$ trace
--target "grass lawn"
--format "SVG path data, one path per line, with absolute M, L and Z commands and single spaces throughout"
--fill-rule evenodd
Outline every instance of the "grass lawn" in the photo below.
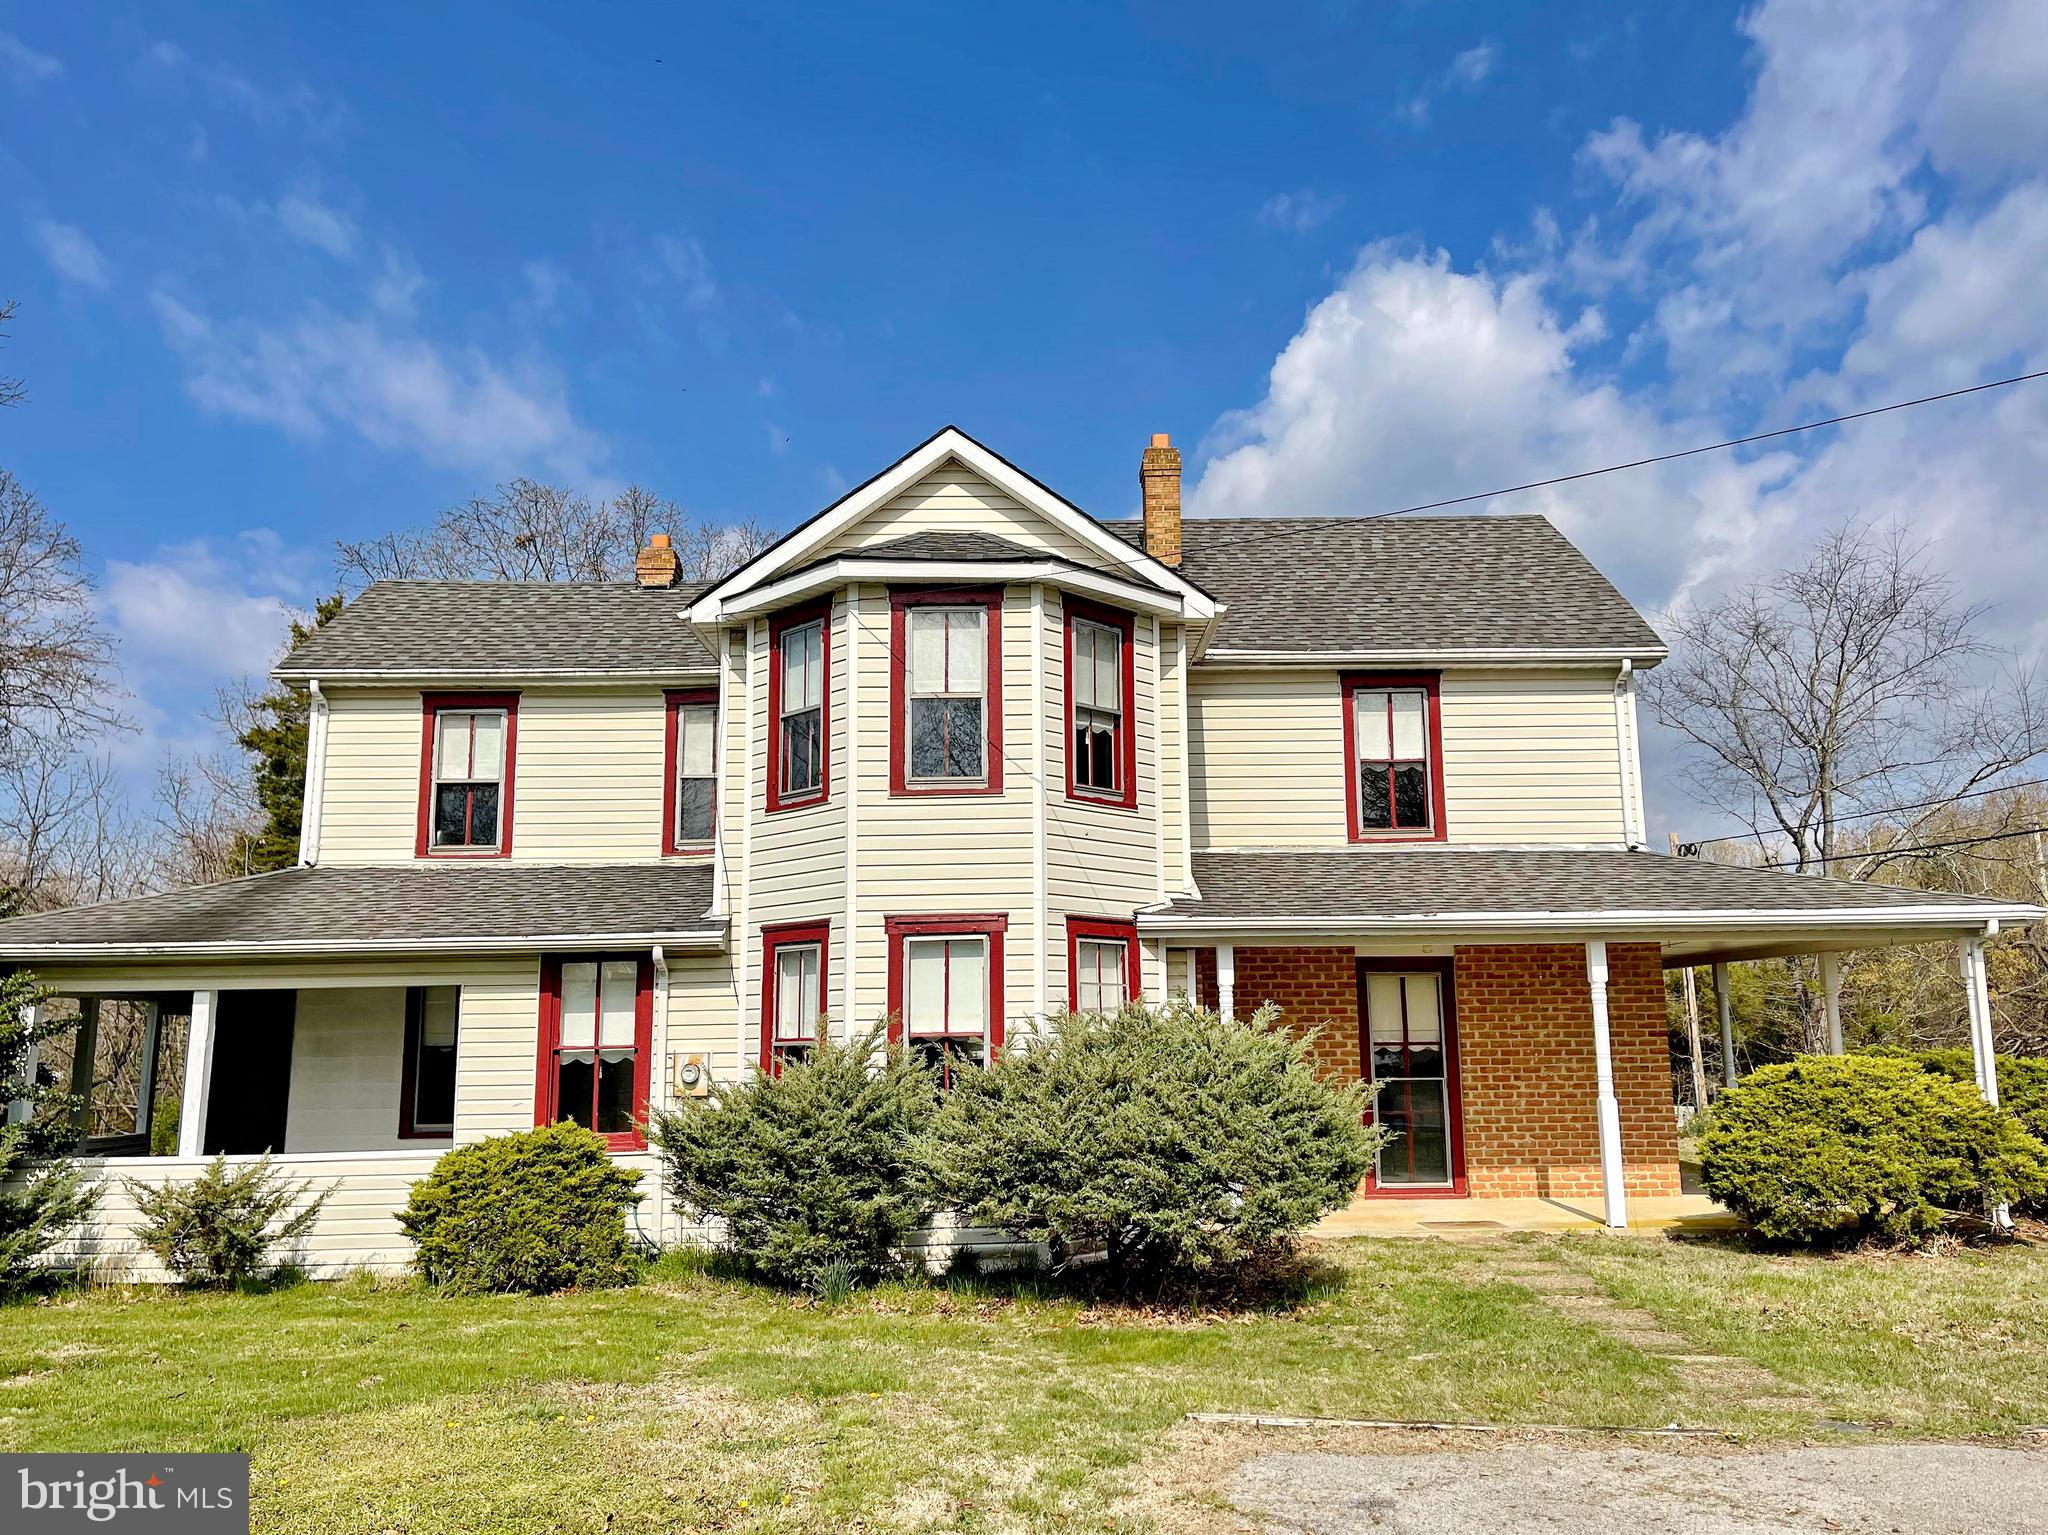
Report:
M 1204 1320 L 1086 1312 L 1071 1302 L 1005 1296 L 972 1286 L 890 1286 L 829 1309 L 670 1265 L 635 1290 L 539 1299 L 443 1299 L 409 1287 L 356 1282 L 223 1298 L 150 1289 L 89 1292 L 0 1311 L 0 1449 L 247 1449 L 254 1455 L 257 1528 L 266 1531 L 535 1531 L 1147 1529 L 1154 1509 L 1131 1498 L 1168 1450 L 1168 1431 L 1190 1409 L 1564 1423 L 1716 1423 L 1764 1434 L 1796 1431 L 1732 1401 L 1703 1400 L 1667 1366 L 1551 1306 L 1498 1272 L 1511 1243 L 1363 1242 L 1329 1250 L 1342 1271 L 1323 1297 L 1290 1314 Z M 1666 1242 L 1559 1242 L 1555 1255 L 1691 1335 L 1827 1391 L 1844 1415 L 1892 1418 L 1903 1427 L 1992 1428 L 2048 1419 L 2048 1382 L 2030 1379 L 2048 1348 L 2048 1255 L 2029 1249 L 1938 1259 L 1787 1260 Z

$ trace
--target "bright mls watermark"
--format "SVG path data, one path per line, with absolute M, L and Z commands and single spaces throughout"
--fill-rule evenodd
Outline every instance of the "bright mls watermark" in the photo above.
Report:
M 76 1532 L 129 1531 L 154 1535 L 248 1535 L 249 1456 L 243 1454 L 133 1455 L 0 1455 L 0 1530 L 12 1535 L 72 1535 Z

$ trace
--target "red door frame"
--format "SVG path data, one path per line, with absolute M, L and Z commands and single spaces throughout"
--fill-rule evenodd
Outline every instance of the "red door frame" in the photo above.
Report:
M 1451 1181 L 1448 1185 L 1380 1187 L 1376 1167 L 1368 1172 L 1364 1190 L 1367 1197 L 1386 1198 L 1466 1197 L 1468 1191 L 1462 1132 L 1462 1098 L 1453 959 L 1444 957 L 1360 957 L 1356 960 L 1358 1028 L 1361 1075 L 1366 1082 L 1373 1080 L 1367 989 L 1367 977 L 1374 973 L 1433 973 L 1438 976 L 1446 1070 L 1447 1134 Z M 1367 1109 L 1367 1122 L 1374 1122 L 1374 1109 Z

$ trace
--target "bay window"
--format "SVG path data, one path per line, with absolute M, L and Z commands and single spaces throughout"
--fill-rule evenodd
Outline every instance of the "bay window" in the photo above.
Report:
M 1065 598 L 1065 686 L 1068 722 L 1068 797 L 1128 808 L 1136 805 L 1133 637 L 1135 620 L 1130 616 L 1070 598 Z
M 891 595 L 891 792 L 895 794 L 992 794 L 1001 792 L 1001 593 L 998 589 L 893 591 Z
M 1002 1045 L 1002 941 L 1007 919 L 999 915 L 925 918 L 888 917 L 891 1037 L 902 1042 L 936 1074 L 942 1089 L 950 1087 L 961 1071 L 985 1065 Z
M 778 1074 L 786 1063 L 807 1060 L 816 1046 L 825 1010 L 826 962 L 830 928 L 824 923 L 798 923 L 768 928 L 763 931 L 764 969 L 762 988 L 763 1015 L 759 1065 L 770 1075 Z
M 545 1124 L 567 1120 L 591 1129 L 618 1148 L 643 1145 L 640 1129 L 646 1112 L 652 1033 L 652 965 L 649 959 L 630 956 L 552 958 L 543 964 L 541 1051 L 535 1122 Z
M 772 741 L 766 806 L 770 812 L 823 802 L 827 798 L 829 754 L 827 738 L 830 653 L 829 634 L 830 601 L 780 617 L 770 624 L 769 706 Z
M 669 855 L 708 851 L 714 841 L 717 803 L 717 695 L 715 690 L 672 690 L 665 695 L 666 708 L 663 852 Z
M 416 853 L 420 856 L 504 856 L 510 852 L 513 779 L 517 726 L 517 695 L 424 694 L 421 782 Z
M 1434 676 L 1357 676 L 1344 679 L 1344 739 L 1348 762 L 1347 807 L 1352 840 L 1438 840 L 1443 836 L 1441 747 L 1437 681 Z

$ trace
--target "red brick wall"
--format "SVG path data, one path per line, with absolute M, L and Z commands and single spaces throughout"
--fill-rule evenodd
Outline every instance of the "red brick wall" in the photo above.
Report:
M 1463 1151 L 1470 1194 L 1480 1197 L 1596 1197 L 1601 1193 L 1590 999 L 1582 944 L 1459 947 L 1456 952 L 1453 990 L 1462 1096 Z M 1610 944 L 1610 1029 L 1627 1192 L 1659 1196 L 1680 1193 L 1661 962 L 1657 946 Z M 1319 1067 L 1346 1080 L 1362 1075 L 1355 956 L 1349 947 L 1277 948 L 1237 947 L 1234 1002 L 1241 1017 L 1268 1000 L 1280 1003 L 1288 1027 L 1324 1027 L 1313 1053 Z M 1206 993 L 1214 971 L 1202 969 L 1199 951 L 1198 974 Z

